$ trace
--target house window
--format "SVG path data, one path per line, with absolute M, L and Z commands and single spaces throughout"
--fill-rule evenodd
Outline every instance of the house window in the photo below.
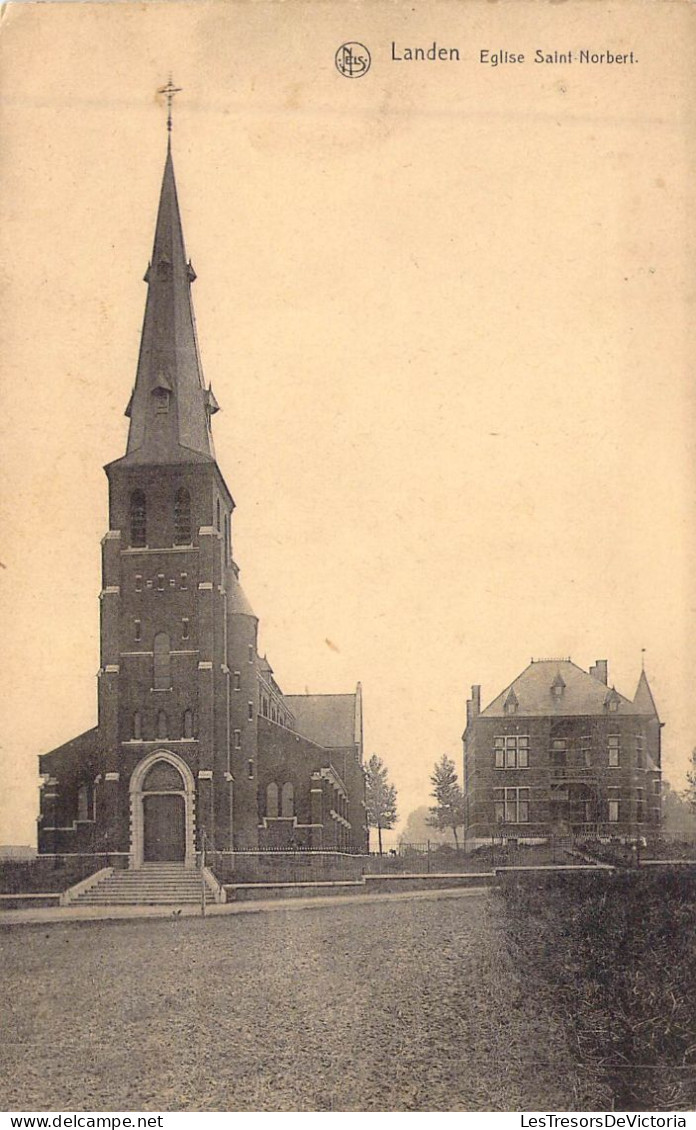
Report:
M 233 733 L 234 739 L 234 749 L 241 749 L 241 730 L 235 729 Z
M 529 788 L 501 788 L 494 790 L 494 799 L 495 819 L 496 823 L 516 824 L 529 822 Z
M 163 711 L 159 711 L 157 717 L 157 735 L 158 739 L 164 739 L 168 738 L 168 723 L 167 714 Z
M 171 685 L 170 654 L 170 645 L 169 636 L 165 633 L 157 633 L 154 638 L 153 677 L 153 685 L 155 690 L 168 690 Z
M 620 767 L 620 737 L 617 735 L 610 735 L 608 738 L 608 761 L 609 767 Z
M 287 782 L 282 786 L 281 807 L 281 815 L 286 818 L 292 818 L 294 815 L 294 787 L 291 782 Z
M 142 625 L 140 620 L 136 619 L 134 622 L 134 638 L 136 642 L 140 642 L 142 637 L 141 632 Z
M 279 813 L 279 797 L 277 784 L 272 782 L 268 786 L 266 792 L 266 816 L 272 818 L 277 818 Z
M 135 592 L 142 592 L 142 574 L 135 574 Z
M 174 544 L 181 545 L 191 544 L 192 540 L 191 507 L 191 501 L 189 491 L 183 487 L 176 492 L 174 508 Z
M 136 490 L 131 493 L 130 500 L 130 541 L 132 547 L 142 547 L 146 546 L 147 529 L 146 512 L 146 500 L 144 492 L 140 490 Z
M 619 820 L 619 802 L 616 798 L 608 801 L 608 819 L 610 823 L 617 823 Z
M 250 701 L 248 704 L 248 720 L 253 720 L 254 714 L 254 703 Z
M 184 711 L 183 720 L 183 738 L 190 739 L 194 737 L 193 729 L 193 712 L 189 709 Z
M 558 767 L 562 767 L 566 765 L 567 747 L 567 743 L 566 739 L 557 739 L 552 741 L 552 764 Z
M 182 640 L 189 640 L 189 618 L 182 618 Z
M 233 690 L 241 690 L 241 674 L 238 670 L 233 673 Z
M 639 787 L 636 791 L 636 819 L 639 823 L 644 821 L 644 789 Z
M 529 768 L 529 737 L 525 735 L 510 735 L 495 737 L 495 768 Z
M 132 724 L 132 734 L 133 740 L 142 740 L 142 716 L 140 711 L 136 711 L 133 715 Z
M 185 571 L 180 574 L 180 589 L 185 590 L 188 588 L 188 575 Z
M 582 763 L 586 768 L 592 768 L 592 759 L 591 740 L 589 736 L 585 735 L 580 738 L 580 752 Z

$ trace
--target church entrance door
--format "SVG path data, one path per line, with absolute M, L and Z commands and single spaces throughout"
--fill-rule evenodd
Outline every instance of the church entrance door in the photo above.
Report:
M 185 802 L 183 796 L 172 794 L 155 794 L 143 796 L 144 816 L 144 862 L 184 861 L 186 852 L 185 835 Z

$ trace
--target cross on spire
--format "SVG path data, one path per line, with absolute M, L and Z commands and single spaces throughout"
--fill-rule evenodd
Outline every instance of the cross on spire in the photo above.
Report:
M 168 82 L 166 85 L 158 89 L 158 94 L 164 94 L 167 100 L 167 129 L 170 134 L 172 130 L 172 104 L 174 96 L 183 89 L 175 87 L 173 83 L 171 73 Z

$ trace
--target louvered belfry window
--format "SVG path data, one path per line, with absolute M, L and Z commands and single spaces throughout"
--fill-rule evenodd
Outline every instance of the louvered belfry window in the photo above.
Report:
M 191 501 L 189 492 L 185 488 L 181 488 L 176 492 L 174 510 L 174 543 L 178 545 L 189 545 L 192 541 L 191 508 Z
M 131 493 L 130 500 L 130 538 L 131 546 L 136 547 L 145 547 L 147 543 L 147 533 L 146 500 L 144 492 L 140 490 L 136 490 Z

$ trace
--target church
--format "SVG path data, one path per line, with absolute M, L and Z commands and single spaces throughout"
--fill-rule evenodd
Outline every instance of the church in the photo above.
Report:
M 126 454 L 107 465 L 109 527 L 102 540 L 101 634 L 97 726 L 39 758 L 42 787 L 38 840 L 40 854 L 107 854 L 134 870 L 149 862 L 177 862 L 193 868 L 202 846 L 227 853 L 292 848 L 356 853 L 368 850 L 363 756 L 361 688 L 339 695 L 284 695 L 269 663 L 258 651 L 258 620 L 240 584 L 230 529 L 235 503 L 215 456 L 211 423 L 219 407 L 210 385 L 204 384 L 190 290 L 196 276 L 185 250 L 172 156 L 170 112 L 168 142 L 152 255 L 145 277 L 147 295 L 135 384 L 126 410 L 129 426 Z

